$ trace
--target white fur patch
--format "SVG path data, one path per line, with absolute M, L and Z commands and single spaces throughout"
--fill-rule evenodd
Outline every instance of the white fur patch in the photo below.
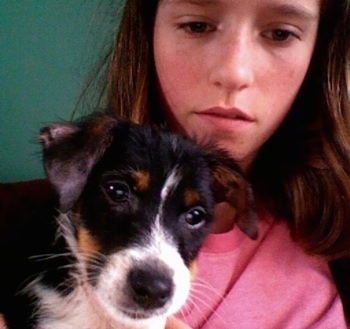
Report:
M 161 202 L 163 203 L 171 192 L 176 188 L 180 180 L 180 175 L 177 168 L 175 167 L 167 178 L 163 187 L 161 191 Z

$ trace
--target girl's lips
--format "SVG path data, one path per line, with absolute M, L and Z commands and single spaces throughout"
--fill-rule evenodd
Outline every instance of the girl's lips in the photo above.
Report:
M 196 114 L 220 117 L 229 119 L 238 120 L 248 121 L 250 122 L 254 121 L 253 118 L 241 110 L 237 108 L 228 108 L 218 107 L 214 107 L 206 110 L 196 112 Z
M 242 129 L 252 124 L 255 120 L 250 116 L 244 112 L 236 108 L 229 108 L 215 107 L 202 111 L 198 111 L 194 113 L 207 125 L 213 126 L 215 128 L 221 130 L 231 130 L 229 131 L 235 130 Z

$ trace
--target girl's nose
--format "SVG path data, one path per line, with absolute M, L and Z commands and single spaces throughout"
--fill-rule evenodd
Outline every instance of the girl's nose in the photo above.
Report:
M 238 32 L 232 34 L 228 33 L 221 35 L 212 49 L 210 73 L 210 82 L 216 86 L 224 89 L 228 92 L 241 90 L 247 88 L 253 83 L 254 77 L 254 60 L 258 60 L 256 54 L 254 56 L 254 49 L 253 42 L 249 37 L 248 32 Z

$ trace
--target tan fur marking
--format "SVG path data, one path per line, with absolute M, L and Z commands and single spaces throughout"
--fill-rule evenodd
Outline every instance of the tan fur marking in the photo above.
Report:
M 186 190 L 184 196 L 184 202 L 186 207 L 189 208 L 194 207 L 192 206 L 198 205 L 198 204 L 201 200 L 200 196 L 198 192 L 194 190 Z
M 148 190 L 150 185 L 150 175 L 148 172 L 144 171 L 136 171 L 132 173 L 132 177 L 134 181 L 135 185 L 135 189 L 139 192 L 144 192 Z
M 107 115 L 101 115 L 88 122 L 88 124 L 85 129 L 88 133 L 87 141 L 86 146 L 91 147 L 90 144 L 96 144 L 97 141 L 100 145 L 101 151 L 104 152 L 113 142 L 113 136 L 110 131 L 116 125 L 117 121 L 113 118 Z
M 109 130 L 115 125 L 117 121 L 109 116 L 105 115 L 100 115 L 102 116 L 97 117 L 89 123 L 89 128 L 91 135 L 89 135 L 93 138 L 94 138 L 102 136 L 108 136 L 109 138 L 108 134 Z
M 81 253 L 85 256 L 83 257 L 88 257 L 99 252 L 100 248 L 98 243 L 88 231 L 88 230 L 84 228 L 80 228 L 78 231 L 78 242 L 80 249 Z
M 233 206 L 236 208 L 240 206 L 237 204 L 241 198 L 245 196 L 246 190 L 245 182 L 241 176 L 228 169 L 224 166 L 216 166 L 213 171 L 214 177 L 214 182 L 213 186 L 215 193 L 216 197 L 218 198 L 220 202 L 225 201 L 229 202 Z
M 197 276 L 198 272 L 198 267 L 197 260 L 195 260 L 190 263 L 189 268 L 191 275 L 191 280 L 192 280 Z

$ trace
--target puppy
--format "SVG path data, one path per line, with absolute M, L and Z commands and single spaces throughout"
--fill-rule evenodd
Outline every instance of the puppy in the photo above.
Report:
M 92 116 L 71 124 L 56 124 L 42 129 L 43 161 L 48 179 L 57 192 L 57 198 L 50 198 L 23 226 L 16 229 L 1 242 L 2 252 L 2 267 L 0 279 L 0 312 L 4 314 L 9 329 L 30 328 L 42 329 L 149 328 L 164 328 L 167 316 L 177 311 L 184 303 L 189 293 L 191 278 L 196 256 L 203 241 L 210 229 L 213 219 L 213 209 L 216 203 L 226 201 L 236 208 L 236 225 L 252 239 L 257 237 L 257 220 L 254 214 L 250 189 L 234 162 L 222 151 L 212 147 L 203 148 L 183 137 L 149 127 L 128 123 L 107 115 Z

